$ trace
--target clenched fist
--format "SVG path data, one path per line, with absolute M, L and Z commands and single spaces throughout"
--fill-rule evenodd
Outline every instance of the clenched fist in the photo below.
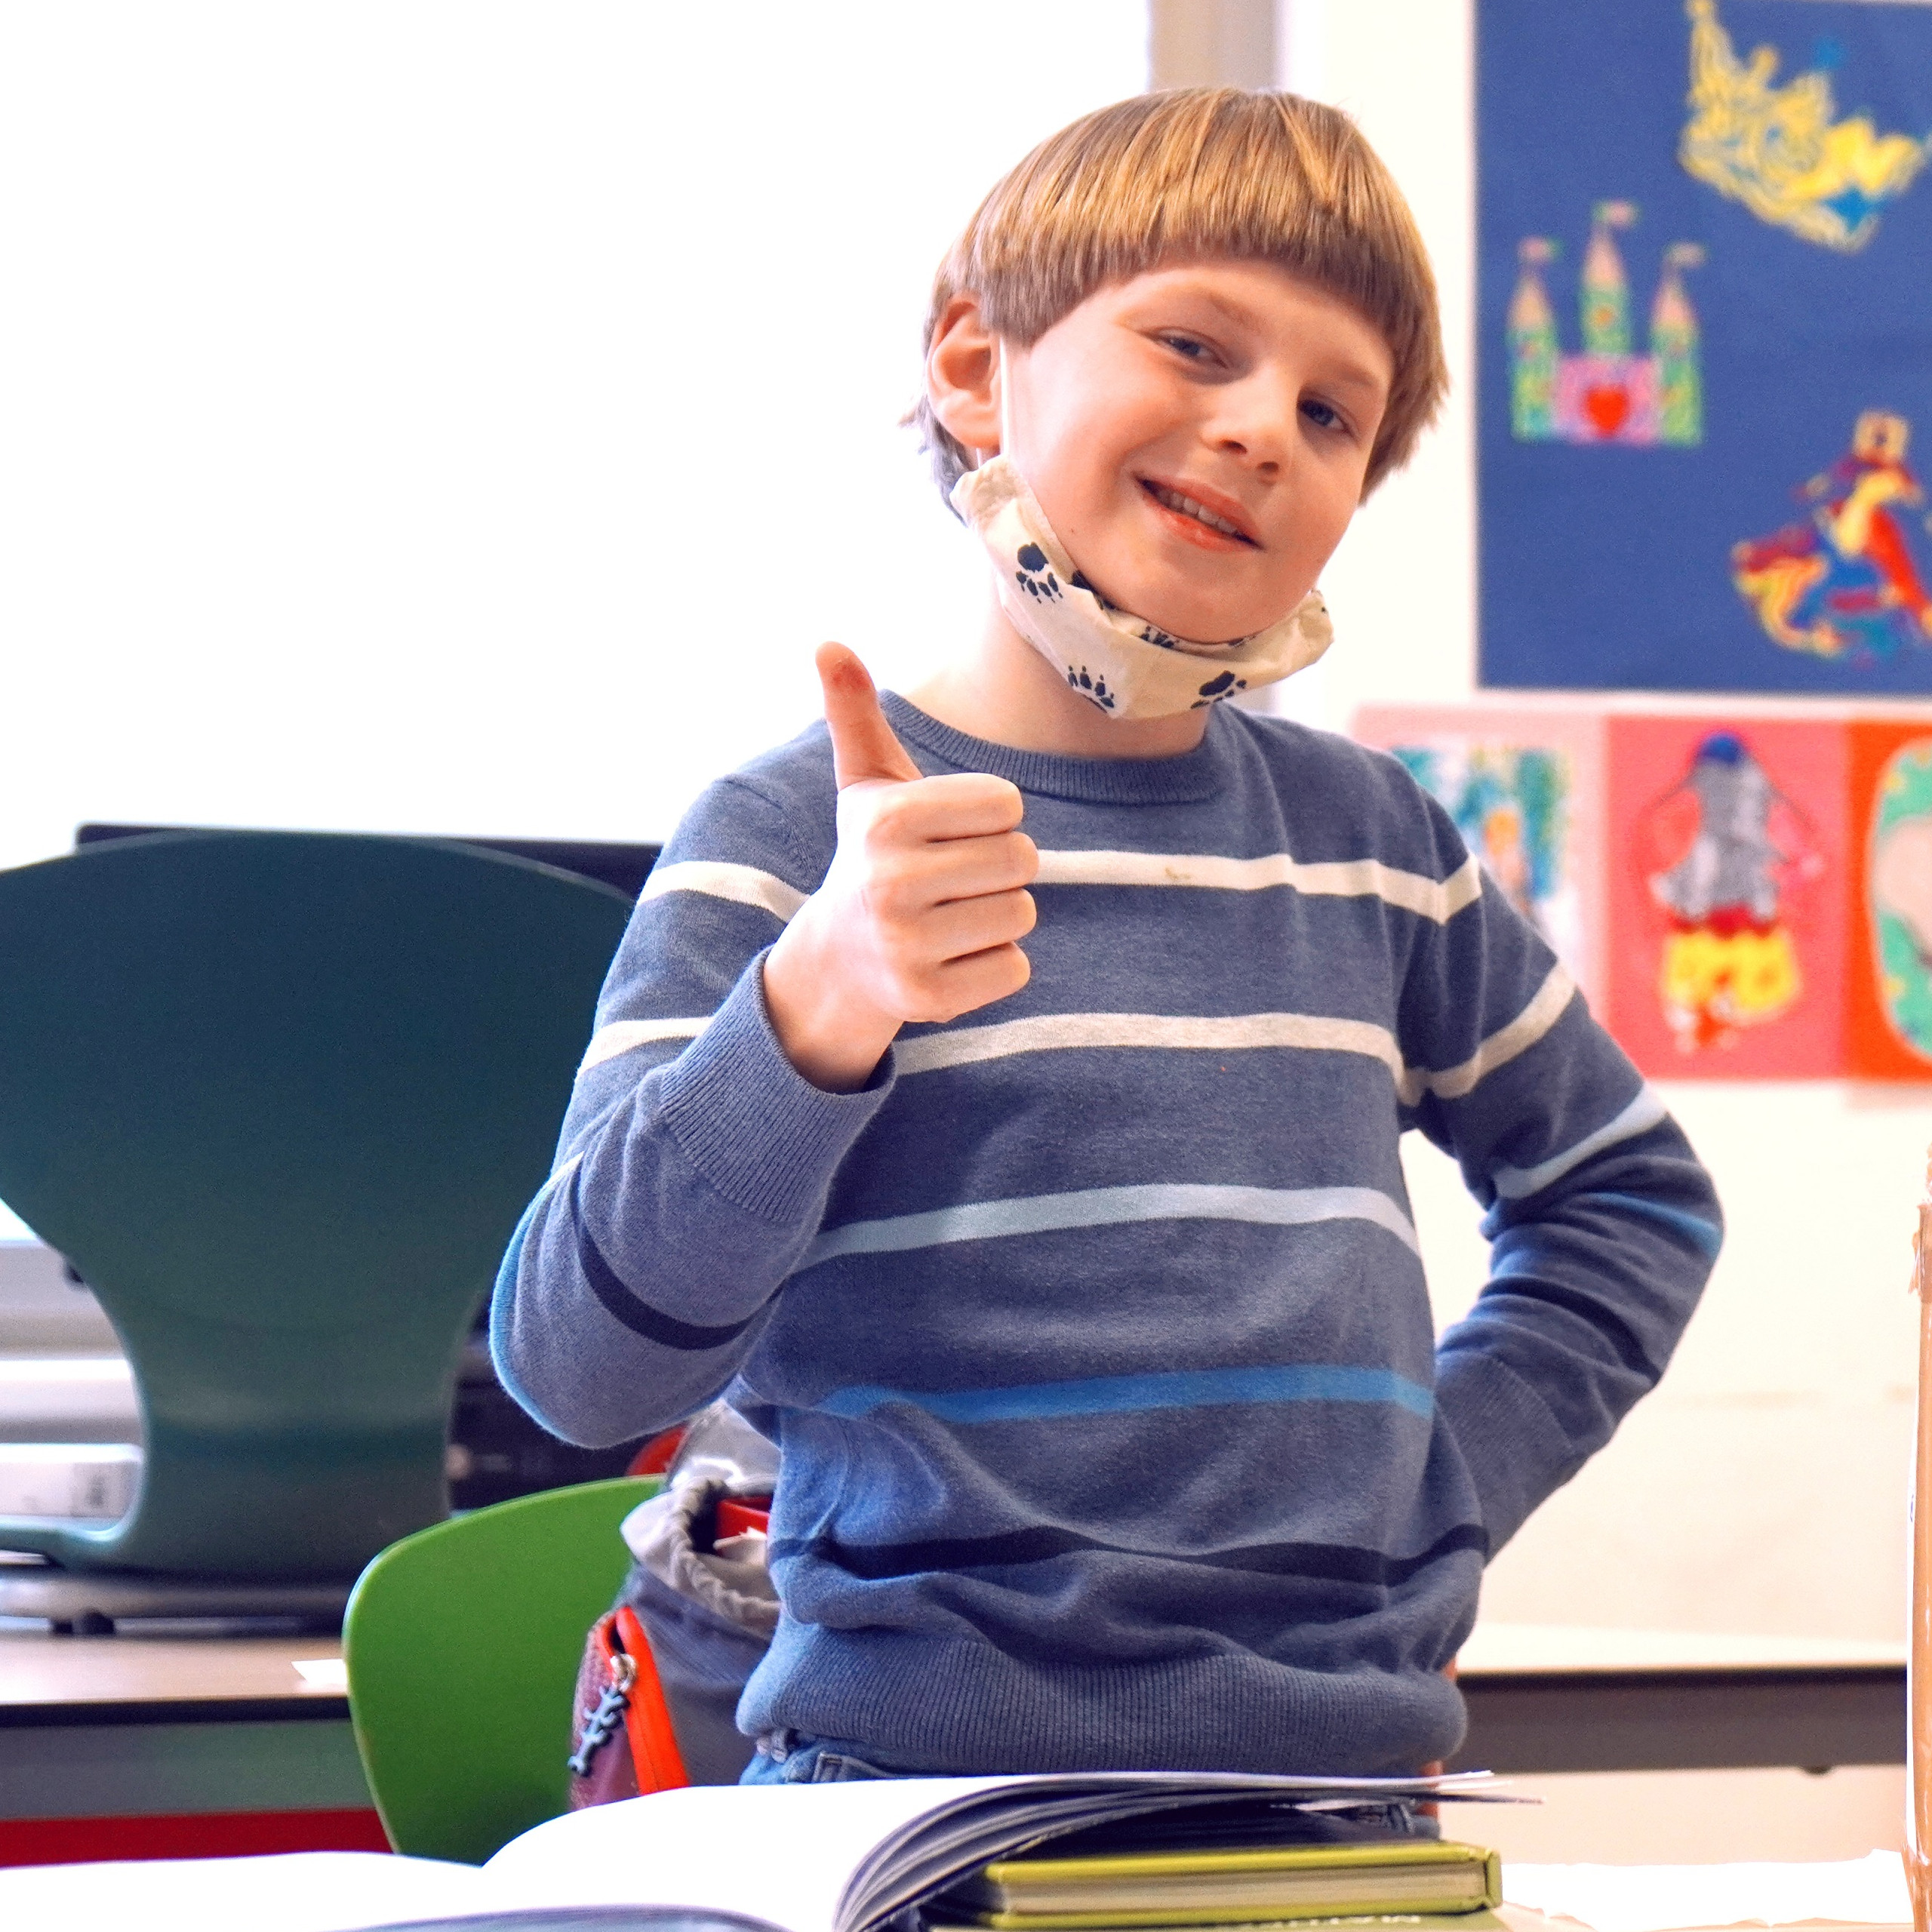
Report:
M 780 1042 L 802 1075 L 826 1091 L 852 1091 L 865 1084 L 903 1023 L 946 1021 L 1013 994 L 1026 983 L 1030 968 L 1019 943 L 1035 923 L 1029 884 L 1037 873 L 1037 850 L 1023 831 L 1023 796 L 1011 782 L 983 774 L 923 777 L 893 734 L 864 666 L 848 648 L 827 643 L 817 654 L 838 787 L 836 854 L 821 888 L 806 901 L 767 958 L 764 977 L 768 1007 Z

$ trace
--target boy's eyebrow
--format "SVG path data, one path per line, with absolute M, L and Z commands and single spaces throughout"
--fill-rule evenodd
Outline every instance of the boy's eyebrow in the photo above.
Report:
M 1338 365 L 1329 374 L 1328 379 L 1333 386 L 1373 396 L 1386 397 L 1390 386 L 1383 377 L 1358 365 L 1350 363 Z

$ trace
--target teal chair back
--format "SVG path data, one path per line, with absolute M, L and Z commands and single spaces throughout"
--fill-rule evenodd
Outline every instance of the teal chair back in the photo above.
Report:
M 303 834 L 185 833 L 115 841 L 0 876 L 0 1195 L 81 1272 L 111 1317 L 133 1364 L 145 1428 L 146 1461 L 136 1506 L 118 1524 L 84 1527 L 0 1517 L 0 1547 L 41 1551 L 65 1566 L 254 1580 L 349 1580 L 385 1544 L 448 1515 L 445 1444 L 461 1343 L 518 1217 L 545 1174 L 601 979 L 626 925 L 629 902 L 614 891 L 531 863 L 431 841 Z
M 586 1634 L 614 1599 L 630 1560 L 619 1532 L 623 1516 L 661 1487 L 659 1478 L 623 1478 L 517 1498 L 418 1532 L 376 1557 L 357 1583 L 345 1618 L 344 1638 L 352 1720 L 365 1774 L 394 1848 L 412 1855 L 481 1863 L 515 1835 L 567 1809 L 573 1694 Z

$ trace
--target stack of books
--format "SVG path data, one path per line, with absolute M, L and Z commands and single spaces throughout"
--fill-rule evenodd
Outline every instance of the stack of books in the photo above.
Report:
M 1287 1844 L 1263 1843 L 1189 1849 L 1079 1853 L 1053 1846 L 1027 1857 L 997 1861 L 925 1908 L 928 1932 L 1104 1932 L 1104 1928 L 1241 1927 L 1288 1924 L 1308 1928 L 1322 1921 L 1398 1919 L 1404 1924 L 1472 1928 L 1499 1924 L 1490 1909 L 1502 1903 L 1500 1861 L 1495 1852 L 1457 1842 L 1392 1838 L 1379 1841 Z

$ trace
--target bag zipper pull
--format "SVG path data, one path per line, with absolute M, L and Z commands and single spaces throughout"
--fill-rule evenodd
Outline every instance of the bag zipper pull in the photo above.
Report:
M 579 1777 L 589 1776 L 592 1756 L 621 1726 L 636 1673 L 635 1661 L 623 1651 L 614 1650 L 609 1660 L 612 1679 L 584 1727 L 577 1751 L 567 1760 L 567 1768 Z

